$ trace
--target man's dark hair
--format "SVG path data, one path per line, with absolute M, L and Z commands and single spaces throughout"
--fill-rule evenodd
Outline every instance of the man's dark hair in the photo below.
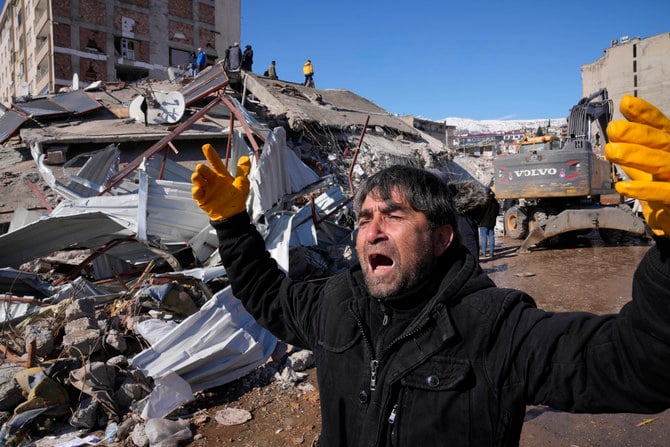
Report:
M 363 181 L 358 190 L 354 199 L 354 211 L 359 215 L 363 202 L 370 193 L 384 201 L 390 201 L 394 189 L 404 196 L 410 206 L 416 211 L 423 213 L 428 220 L 432 230 L 446 224 L 451 225 L 456 233 L 457 227 L 456 214 L 453 207 L 447 184 L 434 174 L 424 169 L 409 166 L 395 165 L 380 171 Z

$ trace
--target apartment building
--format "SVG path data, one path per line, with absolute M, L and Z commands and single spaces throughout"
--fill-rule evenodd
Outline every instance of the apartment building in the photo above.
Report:
M 32 97 L 55 92 L 78 81 L 83 87 L 94 81 L 114 82 L 139 80 L 145 78 L 165 80 L 178 68 L 186 66 L 191 52 L 202 47 L 211 63 L 223 57 L 225 49 L 234 42 L 240 42 L 241 26 L 241 0 L 6 0 L 0 19 L 0 102 L 8 107 L 17 97 Z
M 654 104 L 666 113 L 670 113 L 670 49 L 670 31 L 647 38 L 631 37 L 626 36 L 610 41 L 610 47 L 604 50 L 604 55 L 594 62 L 581 66 L 582 78 L 583 96 L 588 96 L 602 88 L 606 88 L 615 106 L 614 119 L 622 119 L 621 114 L 618 109 L 618 105 L 622 96 L 628 94 L 646 99 Z

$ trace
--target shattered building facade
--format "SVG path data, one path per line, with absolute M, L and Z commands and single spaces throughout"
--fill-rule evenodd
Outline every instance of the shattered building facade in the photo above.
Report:
M 0 102 L 8 107 L 14 98 L 35 96 L 58 92 L 61 88 L 71 86 L 75 77 L 84 86 L 95 81 L 132 81 L 145 78 L 164 80 L 184 72 L 191 52 L 200 47 L 204 50 L 210 63 L 214 63 L 229 45 L 240 39 L 240 0 L 201 0 L 185 2 L 162 0 L 105 1 L 93 0 L 76 2 L 45 0 L 5 0 L 0 22 L 0 93 Z

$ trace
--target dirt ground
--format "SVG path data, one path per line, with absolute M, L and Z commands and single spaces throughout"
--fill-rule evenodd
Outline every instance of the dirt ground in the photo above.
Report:
M 600 313 L 617 312 L 629 298 L 632 275 L 637 264 L 648 249 L 648 245 L 606 246 L 599 240 L 582 239 L 579 244 L 548 249 L 538 249 L 526 254 L 516 254 L 518 242 L 499 237 L 497 255 L 492 259 L 481 259 L 482 267 L 499 286 L 519 288 L 534 296 L 540 308 L 555 311 L 579 310 Z M 194 438 L 186 444 L 190 447 L 219 446 L 317 446 L 321 424 L 315 368 L 308 369 L 306 379 L 298 386 L 283 386 L 271 379 L 279 366 L 275 363 L 270 363 L 249 376 L 199 395 L 196 401 L 185 408 L 185 416 L 191 419 Z M 521 446 L 612 447 L 667 447 L 670 439 L 670 411 L 656 415 L 575 415 L 556 412 L 544 407 L 529 407 L 527 413 L 527 420 L 522 433 Z M 58 200 L 42 182 L 29 155 L 13 151 L 0 151 L 0 224 L 9 222 L 13 210 L 19 205 L 30 209 L 56 205 Z M 249 411 L 253 419 L 239 425 L 225 426 L 216 421 L 216 417 L 224 408 L 237 408 Z

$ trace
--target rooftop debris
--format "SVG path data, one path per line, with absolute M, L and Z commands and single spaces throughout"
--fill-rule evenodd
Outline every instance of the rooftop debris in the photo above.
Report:
M 64 428 L 57 440 L 68 445 L 119 440 L 140 426 L 149 439 L 167 431 L 188 440 L 190 433 L 181 418 L 184 405 L 194 401 L 196 393 L 237 380 L 277 356 L 279 341 L 257 325 L 232 294 L 218 256 L 216 235 L 207 218 L 191 198 L 190 174 L 195 163 L 202 161 L 201 144 L 212 143 L 231 170 L 240 155 L 252 155 L 251 190 L 247 208 L 279 265 L 292 277 L 317 280 L 349 267 L 354 260 L 352 198 L 360 179 L 384 166 L 398 162 L 440 169 L 457 178 L 473 176 L 455 162 L 444 146 L 369 101 L 345 90 L 319 90 L 247 73 L 232 88 L 225 71 L 218 63 L 183 85 L 149 82 L 145 85 L 95 85 L 88 88 L 25 101 L 0 115 L 1 152 L 28 147 L 45 186 L 58 197 L 57 205 L 40 210 L 15 209 L 8 233 L 0 235 L 0 290 L 2 331 L 0 377 L 0 445 L 17 445 L 41 438 L 57 424 Z M 157 92 L 179 92 L 184 100 L 184 116 L 176 122 L 129 118 L 128 107 L 140 94 L 148 98 L 146 106 L 160 108 Z M 298 374 L 278 371 L 276 380 L 296 383 Z M 124 152 L 134 150 L 137 156 L 123 162 Z

